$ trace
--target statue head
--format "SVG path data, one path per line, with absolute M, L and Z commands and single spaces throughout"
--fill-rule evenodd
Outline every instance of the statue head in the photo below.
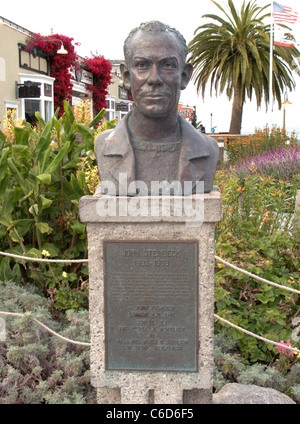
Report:
M 168 32 L 174 34 L 177 39 L 181 53 L 182 59 L 182 63 L 185 64 L 187 55 L 188 53 L 188 49 L 185 38 L 182 35 L 178 30 L 158 21 L 151 21 L 140 24 L 140 26 L 135 28 L 131 30 L 124 43 L 123 49 L 124 53 L 125 60 L 128 67 L 130 61 L 131 47 L 131 43 L 134 36 L 138 31 L 145 32 L 149 31 L 156 32 L 163 32 L 161 33 Z
M 176 30 L 158 21 L 153 21 L 142 24 L 138 27 L 132 30 L 125 41 L 124 46 L 125 63 L 121 64 L 121 71 L 124 83 L 127 88 L 131 90 L 135 106 L 142 115 L 154 118 L 160 118 L 168 116 L 171 113 L 177 114 L 180 91 L 186 88 L 192 74 L 192 66 L 186 63 L 187 47 L 184 37 Z

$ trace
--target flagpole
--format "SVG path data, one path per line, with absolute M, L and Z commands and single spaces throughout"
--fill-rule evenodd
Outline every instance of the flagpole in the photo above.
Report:
M 273 115 L 272 117 L 273 111 L 273 60 L 273 43 L 274 23 L 274 0 L 272 0 L 271 5 L 271 14 L 270 35 L 270 63 L 269 84 L 269 105 L 270 109 L 269 116 L 269 126 L 271 130 L 273 123 Z

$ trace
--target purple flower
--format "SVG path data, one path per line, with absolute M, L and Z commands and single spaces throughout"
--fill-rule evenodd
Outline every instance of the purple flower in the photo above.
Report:
M 292 179 L 295 175 L 300 174 L 300 148 L 291 146 L 281 146 L 280 148 L 266 151 L 259 155 L 248 158 L 234 167 L 233 173 L 239 176 L 251 175 L 257 173 L 263 175 L 271 175 L 276 178 L 287 181 Z

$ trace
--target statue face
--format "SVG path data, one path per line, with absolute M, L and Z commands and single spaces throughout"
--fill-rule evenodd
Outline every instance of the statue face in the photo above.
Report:
M 177 114 L 178 103 L 180 96 L 180 91 L 186 87 L 191 75 L 191 70 L 189 65 L 184 65 L 179 45 L 175 35 L 169 32 L 146 32 L 138 31 L 132 40 L 131 47 L 130 62 L 127 68 L 123 67 L 123 78 L 124 82 L 130 85 L 131 91 L 135 106 L 143 116 L 162 118 L 160 117 L 166 117 L 172 112 Z

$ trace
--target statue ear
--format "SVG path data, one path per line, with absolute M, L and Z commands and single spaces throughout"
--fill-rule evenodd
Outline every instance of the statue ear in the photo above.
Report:
M 184 90 L 187 86 L 191 78 L 193 72 L 193 68 L 191 64 L 190 63 L 186 63 L 184 66 L 182 74 L 181 86 L 181 90 Z
M 130 89 L 130 74 L 128 69 L 125 63 L 121 63 L 120 66 L 120 70 L 125 87 L 125 88 Z

